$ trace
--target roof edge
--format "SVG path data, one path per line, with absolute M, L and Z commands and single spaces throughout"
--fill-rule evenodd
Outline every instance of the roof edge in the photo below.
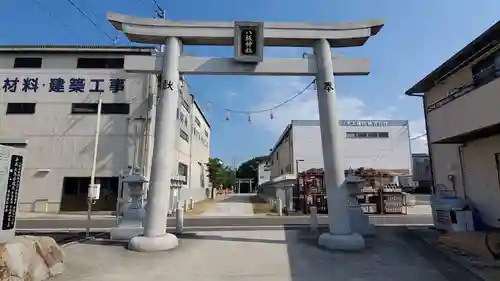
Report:
M 467 62 L 474 58 L 478 58 L 482 55 L 486 53 L 500 43 L 500 21 L 498 21 L 490 27 L 484 32 L 473 40 L 426 76 L 405 92 L 405 95 L 411 96 L 414 94 L 421 94 L 427 92 L 434 87 L 436 82 L 447 78 L 457 72 L 464 67 Z

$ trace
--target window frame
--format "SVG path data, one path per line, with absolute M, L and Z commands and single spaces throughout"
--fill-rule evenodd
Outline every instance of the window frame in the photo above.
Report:
M 43 58 L 41 57 L 15 57 L 14 60 L 13 68 L 42 68 L 43 62 Z M 34 61 L 37 63 L 29 65 L 25 63 L 29 61 L 33 62 Z M 20 62 L 24 62 L 25 64 L 24 65 Z M 17 65 L 20 64 L 22 65 Z
M 8 115 L 32 115 L 36 113 L 36 103 L 21 103 L 16 102 L 12 103 L 7 103 L 5 114 Z M 22 109 L 26 106 L 30 106 L 27 108 L 30 110 L 24 110 Z M 19 107 L 14 107 L 14 106 L 18 106 Z
M 130 115 L 130 103 L 102 103 L 101 115 Z M 98 103 L 71 103 L 71 114 L 76 115 L 93 115 L 98 113 Z M 76 109 L 76 106 L 80 106 L 81 111 Z M 124 106 L 120 109 L 124 110 L 114 110 L 121 108 L 115 106 Z M 86 109 L 89 111 L 84 111 Z

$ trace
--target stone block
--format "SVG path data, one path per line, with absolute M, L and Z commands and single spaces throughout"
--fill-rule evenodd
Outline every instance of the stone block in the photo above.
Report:
M 19 236 L 8 243 L 0 244 L 0 281 L 41 281 L 62 273 L 64 268 L 64 253 L 60 247 L 53 238 L 40 236 Z

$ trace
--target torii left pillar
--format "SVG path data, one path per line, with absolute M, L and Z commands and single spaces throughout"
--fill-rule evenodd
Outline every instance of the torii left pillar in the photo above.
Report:
M 145 252 L 159 251 L 172 249 L 178 246 L 178 240 L 176 236 L 166 232 L 167 222 L 167 215 L 169 208 L 172 172 L 176 170 L 174 166 L 175 160 L 175 155 L 171 152 L 176 150 L 175 144 L 177 133 L 176 114 L 179 96 L 179 60 L 182 49 L 182 43 L 177 37 L 167 37 L 165 43 L 165 47 L 163 55 L 163 69 L 160 84 L 160 89 L 157 101 L 155 125 L 155 133 L 152 162 L 151 178 L 148 192 L 146 210 L 147 215 L 144 227 L 144 235 L 131 238 L 129 245 L 129 249 Z

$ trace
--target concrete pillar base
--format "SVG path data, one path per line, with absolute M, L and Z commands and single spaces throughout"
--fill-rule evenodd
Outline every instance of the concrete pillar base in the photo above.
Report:
M 352 251 L 362 251 L 365 247 L 365 242 L 363 237 L 359 233 L 354 233 L 343 235 L 327 233 L 324 233 L 319 236 L 318 243 L 321 246 L 331 250 Z
M 154 252 L 170 250 L 176 248 L 178 245 L 178 240 L 176 236 L 170 233 L 166 233 L 160 236 L 152 237 L 140 236 L 134 237 L 129 241 L 128 248 L 129 250 L 141 252 Z
M 364 237 L 374 236 L 376 235 L 376 231 L 374 226 L 370 224 L 369 219 L 369 218 L 363 211 L 359 205 L 350 205 L 349 208 L 350 220 L 352 231 L 358 233 Z

